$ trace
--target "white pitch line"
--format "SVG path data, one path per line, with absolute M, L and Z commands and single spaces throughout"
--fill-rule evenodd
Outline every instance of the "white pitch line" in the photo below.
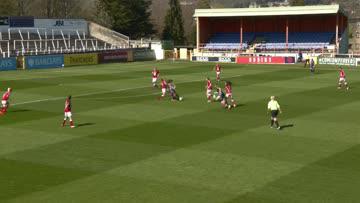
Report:
M 81 94 L 72 97 L 74 97 L 74 98 L 78 97 L 82 97 L 94 95 L 99 94 L 104 94 L 108 93 L 119 92 L 138 89 L 149 87 L 150 86 L 141 86 L 143 87 L 131 88 L 126 88 L 113 90 L 105 91 L 101 91 L 89 93 Z M 65 97 L 55 97 L 53 98 L 43 99 L 30 101 L 26 102 L 16 103 L 11 106 L 14 106 L 27 104 L 43 102 L 48 101 L 54 101 L 58 100 L 65 99 Z
M 144 97 L 146 96 L 159 95 L 160 97 L 161 93 L 162 92 L 155 92 L 157 93 L 146 94 L 136 95 L 130 96 L 126 96 L 112 97 L 108 97 L 104 98 L 104 100 L 115 99 L 124 99 L 129 98 Z M 100 98 L 99 98 L 96 97 L 91 99 L 95 100 L 102 100 L 102 98 Z

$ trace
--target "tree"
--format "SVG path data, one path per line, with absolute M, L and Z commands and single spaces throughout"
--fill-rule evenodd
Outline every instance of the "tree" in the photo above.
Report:
M 183 45 L 185 42 L 184 29 L 183 24 L 182 11 L 178 0 L 169 0 L 169 4 L 170 8 L 167 12 L 165 19 L 165 24 L 164 29 L 162 34 L 162 38 L 166 40 L 173 40 L 175 45 Z
M 305 1 L 303 0 L 291 0 L 290 3 L 291 6 L 304 6 L 305 5 Z
M 107 27 L 111 27 L 111 20 L 109 15 L 107 14 L 105 6 L 102 0 L 96 0 L 95 3 L 95 16 L 92 20 L 97 23 Z
M 198 0 L 197 7 L 197 9 L 207 9 L 211 8 L 211 4 L 210 0 Z
M 189 38 L 188 36 L 188 40 L 189 44 L 196 44 L 197 33 L 196 33 L 197 31 L 196 24 L 197 23 L 193 22 L 192 28 Z M 211 8 L 211 4 L 210 0 L 198 0 L 196 7 L 196 9 L 209 9 Z
M 108 16 L 112 29 L 113 29 L 126 35 L 130 36 L 130 38 L 137 38 L 146 37 L 150 36 L 155 33 L 153 26 L 150 21 L 150 14 L 149 8 L 151 4 L 151 0 L 98 0 L 97 4 L 97 8 L 101 9 L 96 13 Z
M 16 15 L 18 11 L 17 10 L 17 6 L 16 2 L 15 2 L 12 0 L 2 0 L 0 8 L 0 14 L 3 16 L 7 16 Z

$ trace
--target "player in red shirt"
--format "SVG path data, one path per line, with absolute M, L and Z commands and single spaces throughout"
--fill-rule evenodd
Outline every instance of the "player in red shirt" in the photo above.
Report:
M 64 116 L 64 120 L 62 126 L 63 128 L 65 125 L 67 120 L 71 121 L 70 122 L 70 126 L 71 128 L 75 128 L 75 127 L 74 123 L 72 119 L 72 115 L 71 110 L 72 110 L 71 99 L 72 97 L 70 96 L 69 95 L 65 101 Z
M 345 72 L 342 67 L 340 67 L 339 78 L 338 89 L 342 89 L 340 88 L 345 87 L 348 91 L 349 89 L 349 88 L 348 84 L 346 80 L 346 76 Z
M 228 101 L 226 102 L 230 105 L 228 105 L 228 109 L 232 108 L 233 107 L 235 108 L 237 106 L 234 99 L 233 100 L 232 91 L 232 83 L 228 81 L 226 82 L 225 83 L 225 89 L 226 95 L 225 95 Z M 231 101 L 231 106 L 230 104 Z
M 3 94 L 1 104 L 2 105 L 1 108 L 0 114 L 4 114 L 6 113 L 9 106 L 9 101 L 12 90 L 11 88 L 8 88 L 6 92 Z
M 215 69 L 216 75 L 216 79 L 218 83 L 220 81 L 220 77 L 222 69 L 222 67 L 218 64 L 216 64 Z
M 159 77 L 160 73 L 160 71 L 155 67 L 152 72 L 152 83 L 153 87 L 157 87 L 157 81 Z
M 207 100 L 208 98 L 208 103 L 211 103 L 212 92 L 212 88 L 213 89 L 211 80 L 208 78 L 207 79 L 206 92 Z
M 168 85 L 165 79 L 161 79 L 161 87 L 162 93 L 161 98 L 164 98 L 165 97 L 168 86 Z

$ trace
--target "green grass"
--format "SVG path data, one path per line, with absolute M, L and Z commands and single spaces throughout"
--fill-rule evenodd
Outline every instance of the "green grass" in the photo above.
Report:
M 336 90 L 338 71 L 333 66 L 321 66 L 317 74 L 313 75 L 299 65 L 268 65 L 264 66 L 225 64 L 223 77 L 233 82 L 234 96 L 240 103 L 239 107 L 230 111 L 222 109 L 219 103 L 207 104 L 204 89 L 206 76 L 215 77 L 211 69 L 214 64 L 179 62 L 146 62 L 142 63 L 114 64 L 59 69 L 7 72 L 1 72 L 0 76 L 2 92 L 10 85 L 14 90 L 11 100 L 12 105 L 9 114 L 0 118 L 0 202 L 144 202 L 163 203 L 192 202 L 196 203 L 271 202 L 358 202 L 360 198 L 360 127 L 358 117 L 360 113 L 360 70 L 347 68 L 348 79 L 352 87 L 350 91 Z M 184 98 L 184 102 L 158 101 L 160 90 L 151 88 L 151 70 L 154 65 L 160 69 L 162 76 L 175 81 L 178 91 Z M 283 109 L 280 123 L 288 127 L 280 131 L 269 128 L 269 116 L 265 110 L 270 95 L 276 95 Z M 73 95 L 73 113 L 78 129 L 60 128 L 63 117 L 64 98 L 69 94 Z

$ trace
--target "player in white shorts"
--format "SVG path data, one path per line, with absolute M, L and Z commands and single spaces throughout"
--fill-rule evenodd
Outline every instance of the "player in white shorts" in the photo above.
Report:
M 166 94 L 168 86 L 168 85 L 165 79 L 161 79 L 161 86 L 162 94 L 160 98 L 164 98 Z
M 160 73 L 159 69 L 158 71 L 157 68 L 154 68 L 152 72 L 152 83 L 153 87 L 157 87 L 157 81 L 159 77 Z
M 210 103 L 212 98 L 212 88 L 213 90 L 212 85 L 212 83 L 210 79 L 208 77 L 207 79 L 206 92 L 207 100 L 208 98 L 208 103 Z
M 349 88 L 348 84 L 346 80 L 346 75 L 343 69 L 343 68 L 340 67 L 339 78 L 338 89 L 342 89 L 340 88 L 345 87 L 348 91 L 349 89 Z
M 76 128 L 75 127 L 74 123 L 72 119 L 72 115 L 71 111 L 72 109 L 71 100 L 71 96 L 68 96 L 65 102 L 64 117 L 64 118 L 63 122 L 62 127 L 64 127 L 68 119 L 70 123 L 70 127 L 72 128 Z
M 9 103 L 10 95 L 12 91 L 11 87 L 10 89 L 9 87 L 6 92 L 3 94 L 1 102 L 1 109 L 0 114 L 4 114 L 6 113 L 9 106 Z

